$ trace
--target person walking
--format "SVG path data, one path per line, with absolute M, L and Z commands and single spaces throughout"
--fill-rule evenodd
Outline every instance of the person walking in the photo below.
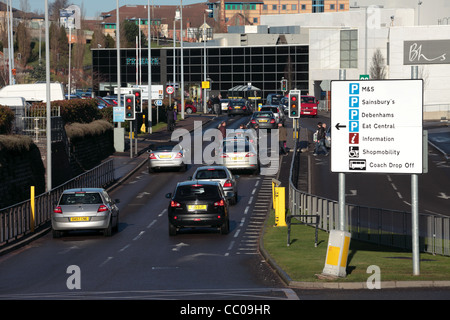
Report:
M 226 137 L 226 121 L 222 121 L 219 127 L 218 128 L 222 135 L 222 138 L 225 139 Z
M 278 124 L 279 136 L 279 153 L 280 155 L 284 155 L 287 154 L 286 147 L 287 133 L 286 129 L 282 123 L 281 122 Z
M 323 126 L 322 127 L 322 122 L 319 122 L 317 125 L 317 130 L 315 134 L 317 135 L 316 139 L 316 143 L 313 155 L 315 156 L 318 155 L 319 152 L 322 151 L 325 153 L 325 156 L 328 156 L 328 151 L 325 146 L 325 130 Z

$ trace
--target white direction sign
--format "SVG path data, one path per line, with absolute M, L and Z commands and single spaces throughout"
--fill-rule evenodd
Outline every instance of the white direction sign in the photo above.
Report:
M 422 173 L 423 168 L 422 164 L 423 100 L 423 80 L 363 80 L 359 81 L 331 81 L 331 128 L 332 132 L 331 153 L 331 171 L 345 173 L 365 172 L 372 173 L 394 173 L 415 174 Z

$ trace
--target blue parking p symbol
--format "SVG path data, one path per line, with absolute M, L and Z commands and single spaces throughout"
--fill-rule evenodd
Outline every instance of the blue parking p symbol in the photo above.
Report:
M 359 94 L 359 83 L 350 83 L 349 86 L 349 94 Z
M 359 110 L 357 109 L 350 109 L 349 112 L 349 120 L 358 121 L 359 119 Z
M 359 108 L 359 96 L 350 96 L 349 99 L 349 107 L 352 108 Z

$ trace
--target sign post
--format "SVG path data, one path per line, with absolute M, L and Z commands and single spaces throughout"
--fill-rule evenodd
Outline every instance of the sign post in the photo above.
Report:
M 333 142 L 331 148 L 331 171 L 340 173 L 382 173 L 411 174 L 412 194 L 411 204 L 412 212 L 413 268 L 414 276 L 419 274 L 418 259 L 418 208 L 417 175 L 424 172 L 423 114 L 423 79 L 413 79 L 409 80 L 383 80 L 331 81 L 331 125 L 333 132 Z

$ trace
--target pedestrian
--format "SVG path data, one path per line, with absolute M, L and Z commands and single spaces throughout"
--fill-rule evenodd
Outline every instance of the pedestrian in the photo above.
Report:
M 214 97 L 213 95 L 212 103 L 213 101 L 214 111 L 214 112 L 218 115 L 222 113 L 221 111 L 221 107 L 220 105 L 221 103 L 219 97 Z
M 287 154 L 286 147 L 287 133 L 286 129 L 282 123 L 281 122 L 278 124 L 279 140 L 279 153 L 280 155 L 284 155 Z
M 222 135 L 222 138 L 225 139 L 226 137 L 226 121 L 222 121 L 219 127 L 218 128 Z
M 316 138 L 315 137 L 316 146 L 315 144 L 314 154 L 312 155 L 317 156 L 320 151 L 324 151 L 325 155 L 328 156 L 328 151 L 325 146 L 325 130 L 321 121 L 317 125 L 317 130 L 315 134 Z
M 168 105 L 166 112 L 167 126 L 167 130 L 169 131 L 173 131 L 174 129 L 176 117 L 176 113 L 175 108 L 177 107 L 169 106 Z

